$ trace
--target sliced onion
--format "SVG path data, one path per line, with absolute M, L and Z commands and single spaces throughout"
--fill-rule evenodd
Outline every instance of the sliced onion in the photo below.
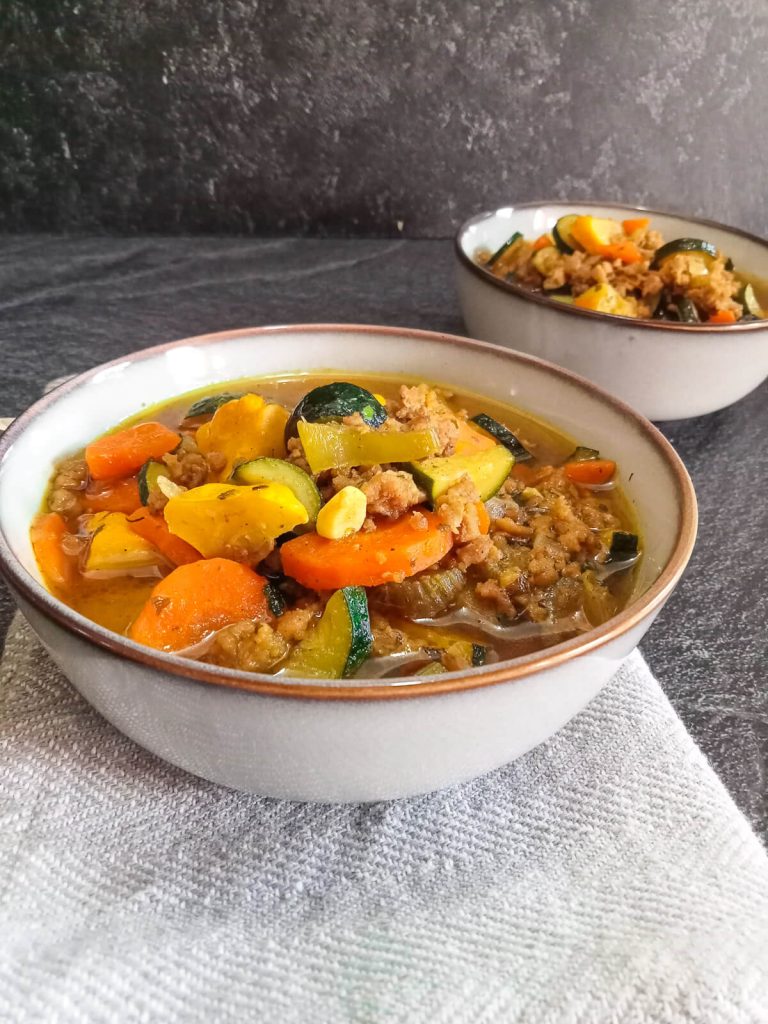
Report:
M 454 602 L 465 586 L 465 576 L 463 571 L 456 566 L 442 571 L 422 573 L 398 583 L 389 583 L 381 585 L 369 591 L 369 599 L 380 607 L 389 608 L 408 618 L 431 618 L 442 613 Z

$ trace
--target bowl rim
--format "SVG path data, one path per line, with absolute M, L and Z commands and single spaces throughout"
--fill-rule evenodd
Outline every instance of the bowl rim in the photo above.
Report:
M 71 609 L 30 576 L 8 544 L 0 523 L 0 571 L 14 591 L 45 617 L 68 632 L 113 655 L 175 677 L 265 696 L 307 700 L 360 701 L 407 699 L 453 693 L 519 680 L 585 655 L 624 635 L 663 604 L 685 569 L 696 539 L 698 516 L 695 491 L 684 464 L 664 435 L 646 418 L 587 379 L 537 357 L 489 343 L 446 333 L 407 328 L 361 324 L 305 323 L 235 329 L 190 337 L 145 348 L 96 366 L 64 382 L 46 394 L 13 421 L 0 440 L 0 466 L 19 435 L 64 394 L 75 391 L 108 368 L 148 360 L 177 347 L 195 345 L 206 346 L 243 337 L 263 341 L 282 334 L 336 334 L 340 333 L 394 336 L 417 342 L 422 340 L 478 351 L 531 365 L 550 376 L 587 390 L 593 398 L 611 406 L 653 444 L 671 471 L 680 510 L 680 524 L 669 558 L 654 582 L 637 600 L 602 626 L 541 651 L 500 663 L 494 668 L 482 667 L 450 673 L 424 681 L 361 681 L 360 685 L 302 680 L 288 683 L 283 678 L 208 665 L 149 648 L 100 626 Z
M 768 330 L 768 319 L 727 325 L 703 323 L 693 324 L 625 317 L 586 309 L 554 301 L 549 297 L 518 284 L 500 279 L 473 261 L 462 246 L 462 239 L 467 231 L 476 224 L 495 216 L 502 210 L 528 210 L 550 205 L 567 211 L 575 205 L 601 207 L 618 210 L 631 211 L 657 216 L 667 216 L 685 220 L 693 224 L 710 227 L 743 237 L 765 248 L 768 256 L 768 240 L 750 232 L 709 219 L 689 217 L 681 213 L 613 202 L 602 202 L 594 200 L 543 200 L 534 202 L 510 204 L 481 212 L 468 218 L 461 224 L 454 237 L 454 250 L 460 263 L 483 281 L 521 299 L 541 305 L 561 315 L 586 317 L 627 327 L 646 329 L 657 329 L 678 332 L 682 335 L 689 333 L 747 332 Z

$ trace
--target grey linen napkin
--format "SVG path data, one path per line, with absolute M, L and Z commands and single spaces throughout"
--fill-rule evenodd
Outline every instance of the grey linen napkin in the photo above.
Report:
M 259 798 L 216 787 L 164 764 L 123 737 L 88 707 L 47 658 L 24 621 L 16 616 L 0 667 L 0 1016 L 3 1021 L 84 1021 L 445 1022 L 581 1022 L 755 1022 L 768 1020 L 768 858 L 680 722 L 639 654 L 634 654 L 598 698 L 554 738 L 512 765 L 452 790 L 406 801 L 354 806 L 301 805 Z

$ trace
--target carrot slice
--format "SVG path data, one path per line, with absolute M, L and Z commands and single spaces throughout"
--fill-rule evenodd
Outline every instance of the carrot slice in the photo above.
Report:
M 103 482 L 91 482 L 85 492 L 85 507 L 88 512 L 112 511 L 130 514 L 141 506 L 141 500 L 139 495 L 138 482 L 136 476 L 114 480 L 107 480 Z
M 550 235 L 545 233 L 538 237 L 533 244 L 533 251 L 537 251 L 543 248 L 554 245 L 553 239 Z
M 85 457 L 91 477 L 98 480 L 127 476 L 135 472 L 148 460 L 161 458 L 165 454 L 178 446 L 181 439 L 179 434 L 160 423 L 152 422 L 137 425 L 101 438 L 87 447 L 85 451 Z
M 127 519 L 128 526 L 139 536 L 154 546 L 168 561 L 177 566 L 200 560 L 203 556 L 196 549 L 181 538 L 171 533 L 162 515 L 155 515 L 146 507 L 138 507 Z
M 565 475 L 573 482 L 583 484 L 600 484 L 608 482 L 614 475 L 617 467 L 614 461 L 606 459 L 594 459 L 585 461 L 570 462 L 565 464 Z
M 482 502 L 477 502 L 478 526 L 480 533 L 484 535 L 488 533 L 490 528 L 490 516 L 484 503 Z
M 282 545 L 281 552 L 284 572 L 306 587 L 323 590 L 338 589 L 348 586 L 374 586 L 391 581 L 398 581 L 426 569 L 446 555 L 453 545 L 453 535 L 433 512 L 408 513 L 392 523 L 380 523 L 374 531 L 360 532 L 339 540 L 329 540 L 310 532 Z
M 647 229 L 650 224 L 650 219 L 646 217 L 639 217 L 637 218 L 630 218 L 622 221 L 622 226 L 626 235 L 631 235 L 638 231 Z
M 631 264 L 642 261 L 643 255 L 633 241 L 629 240 L 624 240 L 603 247 L 598 251 L 609 260 L 619 260 L 625 264 Z
M 199 642 L 214 631 L 232 623 L 245 620 L 267 621 L 269 615 L 264 578 L 245 565 L 227 559 L 213 558 L 180 566 L 158 583 L 129 630 L 129 638 L 154 648 L 164 650 L 180 650 Z
M 538 476 L 538 470 L 532 468 L 524 463 L 518 463 L 516 462 L 511 471 L 512 476 L 527 485 L 531 484 Z
M 63 518 L 57 513 L 40 514 L 33 522 L 30 531 L 30 538 L 39 567 L 46 581 L 56 587 L 63 588 L 72 583 L 76 573 L 75 560 L 63 551 L 62 540 L 69 532 Z
M 735 323 L 737 318 L 735 313 L 731 310 L 721 309 L 710 315 L 707 321 L 708 323 L 719 324 L 730 324 Z

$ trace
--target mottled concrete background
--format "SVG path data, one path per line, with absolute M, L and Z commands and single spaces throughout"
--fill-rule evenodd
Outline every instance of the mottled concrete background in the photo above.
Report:
M 535 0 L 484 0 L 24 0 L 0 0 L 0 226 L 15 228 L 93 229 L 444 236 L 466 215 L 488 205 L 547 196 L 621 199 L 698 213 L 768 233 L 765 174 L 768 163 L 768 2 L 764 0 Z

